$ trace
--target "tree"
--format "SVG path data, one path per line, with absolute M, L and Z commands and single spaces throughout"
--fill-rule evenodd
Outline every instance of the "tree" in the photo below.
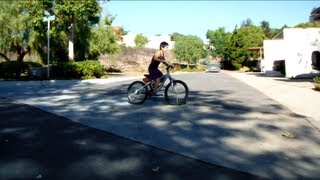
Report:
M 137 34 L 134 40 L 135 43 L 137 47 L 143 47 L 147 44 L 148 40 L 148 38 L 144 36 L 140 33 L 141 34 Z
M 56 15 L 56 20 L 50 22 L 51 26 L 50 31 L 50 52 L 48 52 L 47 43 L 47 23 L 43 22 L 44 10 L 50 11 L 50 14 L 55 14 L 55 2 L 50 0 L 42 1 L 34 0 L 24 1 L 25 7 L 24 11 L 28 12 L 30 19 L 31 29 L 30 27 L 31 33 L 30 38 L 29 38 L 32 51 L 35 54 L 45 63 L 47 57 L 47 53 L 50 53 L 51 61 L 59 61 L 68 60 L 68 55 L 67 57 L 68 50 L 66 45 L 68 41 L 68 34 L 65 32 L 63 30 L 59 24 L 59 17 Z
M 317 21 L 319 21 L 320 19 L 320 7 L 316 8 L 312 8 L 314 9 L 312 10 L 310 15 L 309 18 L 310 22 Z
M 252 20 L 249 18 L 245 19 L 247 20 L 242 21 L 241 26 L 241 27 L 246 26 L 252 26 L 253 24 Z
M 45 60 L 48 52 L 54 61 L 61 61 L 68 60 L 68 41 L 73 42 L 70 44 L 74 44 L 75 53 L 74 60 L 84 60 L 89 49 L 89 39 L 91 31 L 90 30 L 98 23 L 101 10 L 98 0 L 79 1 L 75 0 L 45 0 L 41 1 L 35 0 L 31 0 L 27 1 L 0 1 L 0 22 L 1 26 L 0 31 L 0 56 L 4 58 L 8 61 L 10 60 L 9 53 L 14 51 L 17 52 L 17 60 L 22 61 L 24 56 L 32 50 L 43 60 Z M 51 21 L 50 36 L 50 52 L 47 51 L 47 23 L 43 23 L 44 11 L 45 9 L 56 16 L 55 20 Z
M 98 0 L 88 0 L 84 1 L 72 0 L 55 0 L 55 13 L 57 17 L 57 22 L 58 28 L 62 30 L 68 34 L 68 38 L 69 54 L 68 53 L 69 60 L 74 60 L 76 59 L 80 60 L 85 59 L 85 54 L 88 44 L 88 40 L 90 31 L 90 27 L 98 23 L 102 9 L 99 5 Z M 74 44 L 77 50 L 76 58 L 74 55 Z
M 300 23 L 294 27 L 300 27 L 304 28 L 313 27 L 320 27 L 320 21 L 312 21 L 310 22 Z
M 272 35 L 271 30 L 269 23 L 270 22 L 265 21 L 261 21 L 260 24 L 260 26 L 263 30 L 267 38 L 272 39 Z
M 204 43 L 203 42 L 199 37 L 190 35 L 186 36 L 185 35 L 181 35 L 176 37 L 175 42 L 174 51 L 176 58 L 179 62 L 187 62 L 188 64 L 193 63 L 197 63 L 198 60 L 204 57 L 205 57 Z
M 104 24 L 108 26 L 111 26 L 116 17 L 109 13 L 107 13 L 105 19 L 104 20 Z
M 171 41 L 175 41 L 175 40 L 177 36 L 181 36 L 182 34 L 175 32 L 170 35 L 170 39 Z
M 112 54 L 120 51 L 120 47 L 117 42 L 117 40 L 114 34 L 113 30 L 111 26 L 106 26 L 101 23 L 98 26 L 98 27 L 92 29 L 90 35 L 90 41 L 89 51 L 90 57 L 94 58 L 101 54 Z
M 263 41 L 266 37 L 262 29 L 262 28 L 254 26 L 255 25 L 251 25 L 249 26 L 243 26 L 239 29 L 235 29 L 230 40 L 230 45 L 228 48 L 229 58 L 231 61 L 234 67 L 237 69 L 241 68 L 244 63 L 253 55 L 252 52 L 248 51 L 248 47 L 261 46 L 263 42 Z
M 25 5 L 17 1 L 0 1 L 0 22 L 1 26 L 0 31 L 0 56 L 6 60 L 6 61 L 10 61 L 9 53 L 13 51 L 17 53 L 17 61 L 23 61 L 25 55 L 30 53 L 31 47 L 29 41 L 31 32 L 30 27 L 30 22 L 31 18 L 28 13 L 25 9 Z
M 220 27 L 216 30 L 208 30 L 206 34 L 206 37 L 209 41 L 210 45 L 211 45 L 215 48 L 211 50 L 211 55 L 214 57 L 221 58 L 225 58 L 227 54 L 226 50 L 229 45 L 229 41 L 231 33 L 227 32 L 225 32 L 225 28 L 224 27 Z

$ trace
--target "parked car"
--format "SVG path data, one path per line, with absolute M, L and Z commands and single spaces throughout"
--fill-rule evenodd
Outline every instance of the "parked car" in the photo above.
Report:
M 211 72 L 220 72 L 221 68 L 220 69 L 220 64 L 216 63 L 211 63 L 213 64 L 208 64 L 207 66 L 208 70 L 206 71 Z

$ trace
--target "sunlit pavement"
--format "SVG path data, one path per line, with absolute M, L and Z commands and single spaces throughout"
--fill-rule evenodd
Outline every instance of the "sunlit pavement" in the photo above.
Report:
M 307 117 L 310 122 L 320 130 L 320 113 L 319 109 L 320 105 L 320 92 L 315 90 L 314 89 L 313 79 L 291 79 L 283 77 L 269 77 L 261 73 L 248 73 L 226 72 L 230 75 L 242 81 L 255 88 L 269 97 L 290 109 L 291 110 L 296 113 Z
M 90 81 L 74 81 L 53 83 L 45 82 L 43 87 L 39 82 L 29 82 L 34 85 L 1 85 L 1 96 L 16 100 L 20 102 L 34 106 L 80 123 L 159 148 L 164 149 L 218 165 L 266 177 L 283 179 L 302 178 L 315 178 L 320 177 L 319 166 L 320 168 L 319 131 L 309 122 L 310 118 L 297 114 L 255 89 L 225 73 L 190 73 L 175 76 L 179 79 L 183 79 L 190 87 L 190 97 L 187 105 L 177 106 L 166 105 L 162 97 L 148 99 L 143 105 L 131 105 L 127 103 L 126 92 L 129 83 L 137 78 L 133 78 L 128 81 L 110 82 L 102 80 Z

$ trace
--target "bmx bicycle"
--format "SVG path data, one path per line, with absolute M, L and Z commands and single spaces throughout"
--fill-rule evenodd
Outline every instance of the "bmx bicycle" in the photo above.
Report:
M 166 74 L 164 74 L 161 78 L 161 80 L 158 88 L 157 91 L 158 92 L 163 88 L 161 87 L 165 87 L 164 93 L 164 97 L 166 101 L 168 104 L 172 104 L 179 105 L 186 104 L 186 102 L 189 92 L 188 85 L 187 87 L 186 83 L 181 80 L 177 80 L 171 77 L 170 70 L 173 66 L 167 66 L 166 69 Z M 130 84 L 127 90 L 128 103 L 133 104 L 143 104 L 147 98 L 148 97 L 152 95 L 153 91 L 153 86 L 155 82 L 154 80 L 150 80 L 149 74 L 144 74 L 144 76 L 143 81 L 135 81 Z M 169 83 L 165 85 L 165 84 L 168 79 Z

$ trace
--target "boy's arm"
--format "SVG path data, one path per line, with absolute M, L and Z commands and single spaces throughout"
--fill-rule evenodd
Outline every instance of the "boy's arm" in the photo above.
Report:
M 157 51 L 154 56 L 154 60 L 164 63 L 167 67 L 169 65 L 166 61 L 159 58 L 160 56 L 160 51 Z

